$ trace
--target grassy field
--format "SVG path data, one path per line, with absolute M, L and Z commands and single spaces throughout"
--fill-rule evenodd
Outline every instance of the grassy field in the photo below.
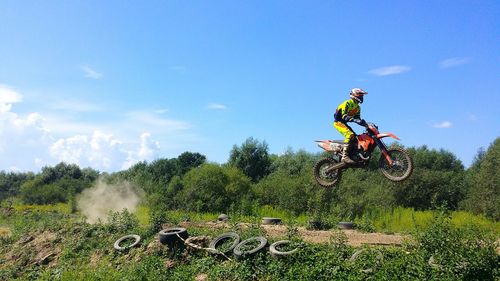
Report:
M 367 247 L 363 255 L 354 261 L 350 259 L 358 249 L 347 245 L 345 234 L 339 231 L 333 232 L 328 244 L 311 244 L 301 241 L 293 227 L 307 223 L 308 217 L 291 218 L 285 213 L 269 207 L 261 208 L 262 216 L 282 217 L 287 221 L 295 222 L 284 237 L 268 237 L 271 242 L 281 239 L 293 239 L 299 247 L 297 254 L 279 259 L 273 258 L 265 251 L 252 258 L 240 260 L 229 260 L 209 254 L 204 251 L 172 251 L 157 241 L 157 231 L 149 227 L 149 210 L 145 207 L 140 207 L 135 214 L 124 212 L 111 215 L 107 223 L 89 225 L 77 214 L 71 214 L 68 206 L 62 204 L 53 206 L 15 206 L 15 212 L 0 215 L 0 280 L 235 280 L 497 280 L 500 276 L 500 259 L 495 250 L 495 242 L 499 232 L 483 230 L 498 227 L 495 223 L 459 212 L 447 216 L 436 213 L 416 212 L 403 209 L 371 215 L 376 229 L 412 229 L 415 238 L 400 247 Z M 257 222 L 259 217 L 233 216 L 238 221 L 250 222 L 250 227 L 243 229 L 229 223 L 226 228 L 217 229 L 200 226 L 188 229 L 190 236 L 207 235 L 214 237 L 227 231 L 236 231 L 243 239 L 266 234 Z M 173 226 L 182 221 L 188 219 L 193 222 L 214 221 L 219 214 L 203 214 L 172 211 L 167 214 L 168 221 L 165 226 Z M 113 243 L 121 236 L 133 233 L 140 235 L 142 240 L 139 246 L 126 252 L 119 252 L 113 249 Z M 386 225 L 378 225 L 385 220 Z M 431 257 L 434 262 L 429 265 Z

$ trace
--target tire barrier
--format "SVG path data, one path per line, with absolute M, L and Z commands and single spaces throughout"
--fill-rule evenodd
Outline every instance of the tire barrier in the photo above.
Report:
M 267 246 L 267 240 L 266 238 L 261 236 L 256 236 L 258 237 L 253 237 L 245 240 L 241 242 L 234 248 L 233 252 L 236 258 L 244 258 L 252 256 L 260 251 L 265 247 Z M 245 249 L 246 244 L 251 244 L 255 242 L 256 240 L 260 244 L 250 249 Z
M 357 226 L 354 223 L 350 222 L 339 222 L 337 225 L 338 228 L 343 229 L 353 229 Z
M 229 216 L 225 214 L 220 214 L 217 219 L 219 222 L 225 222 L 229 220 Z
M 355 262 L 361 255 L 366 254 L 368 253 L 367 249 L 362 249 L 353 253 L 353 254 L 350 259 L 351 262 Z M 374 251 L 376 254 L 377 263 L 382 263 L 383 261 L 383 255 L 380 251 L 376 250 L 375 251 Z M 361 272 L 368 273 L 370 273 L 374 271 L 375 267 L 370 267 L 368 268 L 362 269 Z
M 276 257 L 282 257 L 291 255 L 295 253 L 300 249 L 296 248 L 295 248 L 289 251 L 282 251 L 278 249 L 280 246 L 285 245 L 293 243 L 292 242 L 288 240 L 280 240 L 282 241 L 278 241 L 271 244 L 269 248 L 269 253 L 270 251 L 271 256 Z
M 171 249 L 174 245 L 179 244 L 183 244 L 184 240 L 188 238 L 189 236 L 187 230 L 184 228 L 169 228 L 162 230 L 158 233 L 159 235 L 159 240 L 161 244 L 168 245 Z
M 114 243 L 114 249 L 118 250 L 119 251 L 124 251 L 136 246 L 140 243 L 141 239 L 142 238 L 138 235 L 133 234 L 131 235 L 127 235 L 120 238 Z M 124 246 L 120 246 L 121 243 L 126 240 L 131 240 L 129 239 L 134 239 L 134 241 L 132 244 Z
M 262 224 L 265 225 L 272 225 L 281 224 L 282 221 L 281 218 L 264 217 L 262 219 Z
M 240 236 L 237 233 L 231 232 L 227 233 L 225 233 L 217 237 L 213 240 L 210 243 L 208 248 L 207 249 L 210 253 L 214 254 L 218 254 L 227 255 L 231 253 L 235 247 L 239 244 L 240 240 Z M 230 247 L 221 251 L 216 247 L 221 246 L 223 242 L 230 239 L 234 240 Z

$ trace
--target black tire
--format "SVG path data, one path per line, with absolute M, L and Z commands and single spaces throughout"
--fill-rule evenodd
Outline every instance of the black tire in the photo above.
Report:
M 281 218 L 264 217 L 262 219 L 262 224 L 265 225 L 272 225 L 281 224 L 282 221 Z
M 412 159 L 406 150 L 399 148 L 392 148 L 387 150 L 388 154 L 392 158 L 394 162 L 392 166 L 389 166 L 383 154 L 380 156 L 379 163 L 379 168 L 384 176 L 388 179 L 395 182 L 399 182 L 404 180 L 408 178 L 412 174 L 413 168 L 413 163 Z
M 119 251 L 124 251 L 136 246 L 140 243 L 141 239 L 142 238 L 138 235 L 137 235 L 131 234 L 133 235 L 127 235 L 122 237 L 115 241 L 114 246 L 115 249 Z M 126 240 L 131 240 L 129 239 L 134 239 L 134 241 L 132 244 L 124 246 L 120 246 L 121 243 Z
M 360 255 L 369 253 L 368 252 L 367 249 L 362 249 L 353 253 L 353 254 L 350 259 L 351 262 L 355 262 L 358 258 Z M 376 255 L 378 265 L 380 265 L 383 261 L 383 255 L 380 251 L 376 250 L 375 251 L 374 251 Z M 369 267 L 367 268 L 361 269 L 361 272 L 367 273 L 371 273 L 375 270 L 375 266 L 371 267 Z
M 356 227 L 355 223 L 349 222 L 339 222 L 337 225 L 338 228 L 343 229 L 354 229 Z
M 282 240 L 280 241 L 274 242 L 274 243 L 270 245 L 269 249 L 271 256 L 276 257 L 280 257 L 287 256 L 291 255 L 295 253 L 300 249 L 297 248 L 292 249 L 294 250 L 286 251 L 281 251 L 276 248 L 282 245 L 287 244 L 293 243 L 291 241 L 287 240 Z
M 233 232 L 228 232 L 230 233 L 225 233 L 217 237 L 209 243 L 208 251 L 213 254 L 221 254 L 227 255 L 231 253 L 235 247 L 239 244 L 240 240 L 240 238 L 238 234 Z M 216 247 L 219 245 L 225 240 L 227 240 L 228 239 L 233 239 L 233 242 L 229 248 L 224 250 L 225 251 L 221 251 Z
M 256 236 L 258 237 L 253 237 L 245 240 L 241 242 L 234 248 L 233 252 L 236 258 L 240 258 L 239 259 L 248 257 L 252 256 L 260 251 L 266 247 L 268 242 L 266 238 L 261 236 Z M 248 244 L 252 243 L 255 241 L 259 242 L 259 245 L 256 246 L 249 250 L 244 250 L 243 247 Z
M 323 158 L 315 163 L 313 170 L 314 177 L 317 183 L 321 186 L 326 188 L 330 188 L 334 186 L 339 182 L 341 177 L 342 169 L 337 169 L 329 173 L 324 171 L 334 165 L 339 164 L 339 161 L 333 158 Z
M 229 220 L 229 216 L 225 214 L 221 214 L 219 215 L 217 220 L 221 222 L 224 222 Z
M 159 234 L 159 239 L 162 244 L 167 245 L 170 247 L 177 243 L 182 243 L 182 245 L 184 241 L 182 239 L 187 239 L 189 236 L 187 230 L 184 228 L 169 228 L 161 230 L 158 234 Z M 179 237 L 183 238 L 181 239 Z

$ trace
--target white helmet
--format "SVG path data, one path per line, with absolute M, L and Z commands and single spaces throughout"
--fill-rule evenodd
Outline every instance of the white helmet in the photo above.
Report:
M 369 93 L 365 91 L 360 88 L 352 88 L 350 92 L 350 97 L 359 103 L 363 103 L 363 96 Z

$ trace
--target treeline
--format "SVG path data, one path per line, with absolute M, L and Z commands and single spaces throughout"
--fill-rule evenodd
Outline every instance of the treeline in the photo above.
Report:
M 500 155 L 500 138 L 496 139 L 487 150 L 480 150 L 470 168 L 466 169 L 453 153 L 443 150 L 429 149 L 425 146 L 407 149 L 413 158 L 415 169 L 413 175 L 403 183 L 393 183 L 385 179 L 378 171 L 374 160 L 367 169 L 349 169 L 343 173 L 342 179 L 336 188 L 326 189 L 319 187 L 313 179 L 312 170 L 315 161 L 323 155 L 289 149 L 281 155 L 269 154 L 267 143 L 250 138 L 243 143 L 232 148 L 228 161 L 223 165 L 207 162 L 205 156 L 199 153 L 185 152 L 176 158 L 156 160 L 150 163 L 139 162 L 127 170 L 109 174 L 88 168 L 82 169 L 76 165 L 61 163 L 53 167 L 44 167 L 40 173 L 12 173 L 0 172 L 0 199 L 17 198 L 28 204 L 47 204 L 72 201 L 78 193 L 92 185 L 99 176 L 110 182 L 128 181 L 145 190 L 147 203 L 154 212 L 172 209 L 206 212 L 238 212 L 242 214 L 254 214 L 263 205 L 274 206 L 297 215 L 306 213 L 315 216 L 334 214 L 341 218 L 351 218 L 358 217 L 373 208 L 389 208 L 399 206 L 422 210 L 445 207 L 451 210 L 467 210 L 477 214 L 484 214 L 496 221 L 500 220 L 500 178 L 498 167 Z M 379 159 L 376 153 L 373 159 Z

